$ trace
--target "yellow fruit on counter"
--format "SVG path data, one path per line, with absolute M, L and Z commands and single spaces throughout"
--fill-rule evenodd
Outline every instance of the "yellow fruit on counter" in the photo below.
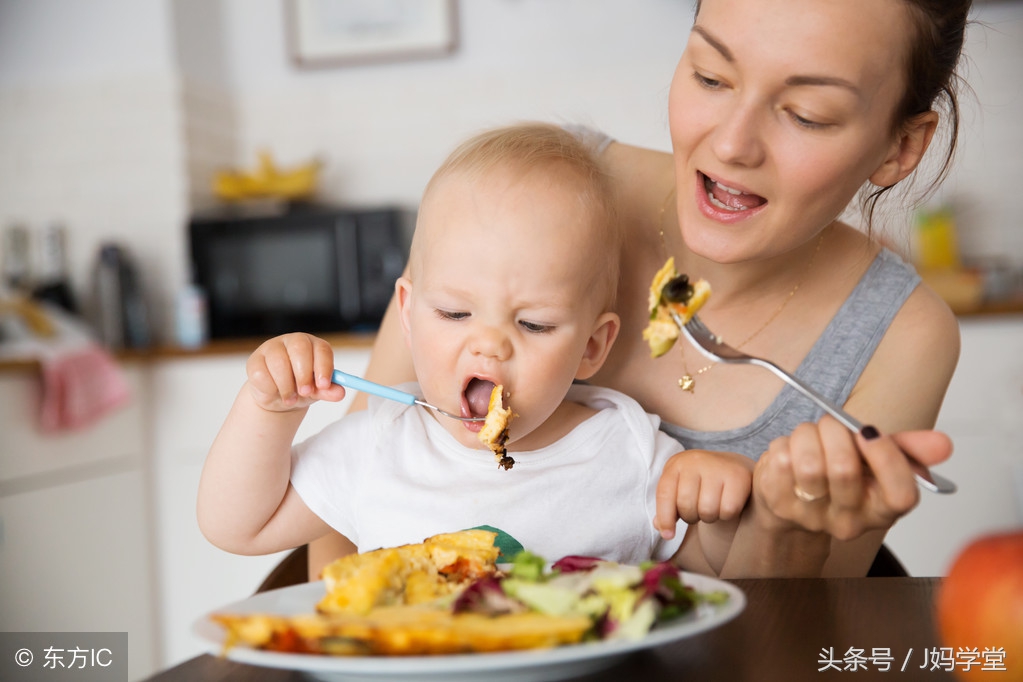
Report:
M 229 201 L 236 201 L 259 198 L 276 198 L 290 200 L 304 199 L 313 195 L 316 190 L 321 162 L 317 160 L 310 161 L 295 168 L 284 170 L 277 167 L 271 155 L 267 152 L 260 152 L 258 167 L 252 172 L 229 170 L 216 172 L 213 183 L 213 191 L 218 198 Z

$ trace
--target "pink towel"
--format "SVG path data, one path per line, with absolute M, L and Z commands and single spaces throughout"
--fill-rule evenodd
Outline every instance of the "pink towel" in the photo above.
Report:
M 60 353 L 47 353 L 40 359 L 42 368 L 42 389 L 40 427 L 45 433 L 82 428 L 93 423 L 109 412 L 124 405 L 130 399 L 130 390 L 118 365 L 107 351 L 95 344 L 87 345 Z

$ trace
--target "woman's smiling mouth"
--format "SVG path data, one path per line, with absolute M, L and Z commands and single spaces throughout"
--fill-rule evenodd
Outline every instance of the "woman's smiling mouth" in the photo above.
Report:
M 714 207 L 721 210 L 735 212 L 742 212 L 757 208 L 767 203 L 763 197 L 730 187 L 714 180 L 706 175 L 699 173 L 708 202 Z

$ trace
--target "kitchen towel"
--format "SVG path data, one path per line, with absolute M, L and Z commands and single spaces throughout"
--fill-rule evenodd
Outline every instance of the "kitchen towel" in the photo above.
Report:
M 110 353 L 96 342 L 90 330 L 81 320 L 50 304 L 32 302 L 34 316 L 44 316 L 49 323 L 44 333 L 39 325 L 17 324 L 4 326 L 7 332 L 0 355 L 9 358 L 35 359 L 40 363 L 42 380 L 39 413 L 39 426 L 42 431 L 52 433 L 81 429 L 94 423 L 110 412 L 126 404 L 132 396 L 123 371 Z
M 40 359 L 42 371 L 42 392 L 40 404 L 40 427 L 45 433 L 80 429 L 94 423 L 109 412 L 125 404 L 130 396 L 129 388 L 119 367 L 107 351 L 93 343 L 79 348 L 53 353 L 45 353 Z

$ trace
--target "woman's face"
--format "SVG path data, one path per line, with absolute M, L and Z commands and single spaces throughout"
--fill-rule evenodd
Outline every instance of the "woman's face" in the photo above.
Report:
M 717 263 L 741 262 L 778 256 L 809 241 L 843 211 L 865 181 L 880 169 L 898 146 L 892 130 L 893 113 L 902 93 L 904 55 L 911 26 L 903 3 L 895 0 L 704 0 L 671 85 L 669 111 L 677 183 L 680 226 L 689 249 Z

